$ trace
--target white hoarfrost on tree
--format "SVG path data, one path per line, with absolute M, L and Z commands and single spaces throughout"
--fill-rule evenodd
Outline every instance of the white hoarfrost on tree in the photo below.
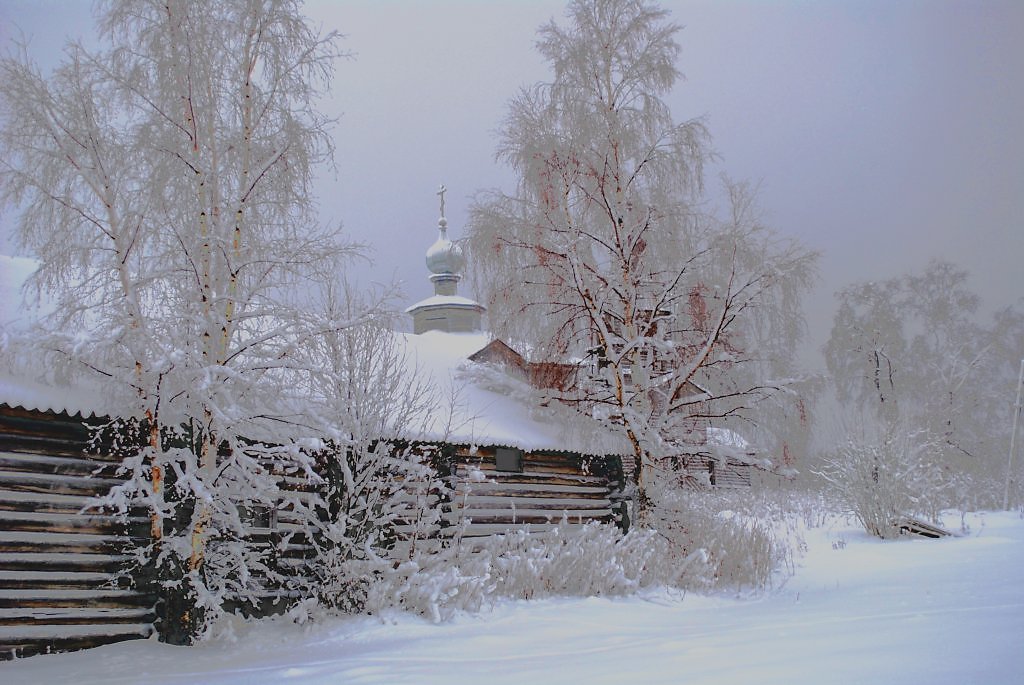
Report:
M 43 76 L 24 53 L 0 60 L 2 103 L 2 200 L 21 209 L 17 232 L 23 247 L 41 261 L 33 286 L 54 294 L 55 308 L 41 341 L 62 373 L 97 378 L 127 421 L 106 431 L 127 453 L 142 452 L 126 462 L 135 477 L 108 500 L 125 512 L 141 506 L 150 514 L 153 543 L 136 551 L 166 595 L 160 625 L 163 640 L 188 641 L 203 633 L 225 602 L 255 603 L 277 574 L 266 558 L 269 551 L 246 540 L 247 516 L 261 507 L 278 507 L 281 472 L 311 467 L 296 446 L 267 446 L 286 437 L 295 417 L 273 404 L 284 376 L 279 370 L 300 362 L 303 343 L 313 335 L 292 297 L 348 249 L 338 242 L 335 230 L 319 230 L 310 185 L 314 167 L 331 160 L 330 121 L 316 109 L 316 97 L 326 89 L 337 52 L 337 35 L 320 35 L 302 15 L 296 0 L 235 0 L 220 2 L 178 0 L 112 0 L 98 3 L 99 29 L 109 48 L 93 53 L 74 43 L 52 75 Z
M 999 310 L 989 325 L 979 318 L 979 297 L 968 288 L 968 273 L 949 262 L 931 262 L 924 271 L 879 282 L 855 284 L 839 292 L 840 304 L 824 354 L 844 411 L 873 414 L 888 422 L 898 421 L 927 433 L 933 449 L 958 486 L 950 491 L 948 505 L 995 507 L 1005 476 L 1005 451 L 1012 423 L 1011 411 L 1019 361 L 1024 355 L 1024 315 L 1018 306 Z
M 788 374 L 775 375 L 773 353 L 786 360 L 801 329 L 799 294 L 813 276 L 814 254 L 782 239 L 760 223 L 750 187 L 724 180 L 727 209 L 725 218 L 706 215 L 703 171 L 711 154 L 708 132 L 700 119 L 677 124 L 662 98 L 679 80 L 677 26 L 667 21 L 667 12 L 643 0 L 577 0 L 569 4 L 567 26 L 551 22 L 540 29 L 537 47 L 553 71 L 552 81 L 523 90 L 511 101 L 496 155 L 516 172 L 519 186 L 513 195 L 494 191 L 480 196 L 470 218 L 472 263 L 500 336 L 522 343 L 535 359 L 588 363 L 594 372 L 563 398 L 605 420 L 628 437 L 635 461 L 634 484 L 641 520 L 647 515 L 649 475 L 661 457 L 687 451 L 692 428 L 708 417 L 756 419 L 751 406 L 787 384 Z

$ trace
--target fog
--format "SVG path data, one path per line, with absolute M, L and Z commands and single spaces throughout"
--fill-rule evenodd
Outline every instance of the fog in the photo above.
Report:
M 955 261 L 967 269 L 988 310 L 1013 303 L 1024 294 L 1024 134 L 1020 118 L 1024 108 L 1024 2 L 874 1 L 852 2 L 706 2 L 663 2 L 683 29 L 680 68 L 688 78 L 668 98 L 677 120 L 705 116 L 719 157 L 707 178 L 713 184 L 719 172 L 759 182 L 765 223 L 821 252 L 821 281 L 806 300 L 810 334 L 803 358 L 816 367 L 831 323 L 835 291 L 854 281 L 887 278 L 922 268 L 932 257 Z M 364 283 L 403 280 L 405 305 L 431 293 L 422 256 L 436 233 L 438 184 L 449 187 L 447 207 L 452 236 L 461 237 L 470 197 L 479 189 L 513 184 L 510 173 L 494 163 L 495 131 L 516 88 L 549 78 L 546 68 L 533 49 L 534 31 L 543 21 L 562 15 L 564 3 L 545 0 L 399 2 L 322 0 L 307 4 L 309 14 L 327 30 L 338 29 L 355 58 L 338 62 L 333 88 L 322 107 L 339 118 L 335 133 L 337 171 L 324 169 L 317 182 L 323 222 L 343 222 L 350 237 L 373 248 L 374 264 L 353 264 L 352 275 Z M 55 65 L 65 35 L 94 41 L 88 2 L 0 0 L 0 41 L 9 49 L 20 30 L 30 39 L 29 52 L 45 70 Z M 0 219 L 0 253 L 18 252 L 10 231 L 15 217 L 8 210 Z

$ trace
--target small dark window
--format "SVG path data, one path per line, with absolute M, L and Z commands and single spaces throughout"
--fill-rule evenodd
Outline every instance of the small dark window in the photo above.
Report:
M 498 448 L 496 455 L 496 470 L 507 472 L 523 472 L 523 451 L 518 449 L 510 448 Z
M 272 529 L 276 528 L 276 511 L 267 506 L 257 505 L 244 505 L 239 507 L 239 516 L 244 527 L 248 529 Z

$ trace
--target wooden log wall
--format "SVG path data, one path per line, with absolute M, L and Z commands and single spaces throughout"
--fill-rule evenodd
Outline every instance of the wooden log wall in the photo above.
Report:
M 524 453 L 521 472 L 497 470 L 495 448 L 488 448 L 475 451 L 461 450 L 455 454 L 452 466 L 455 487 L 451 502 L 445 514 L 453 533 L 457 530 L 467 537 L 490 535 L 528 526 L 534 532 L 546 531 L 556 527 L 565 516 L 570 525 L 582 525 L 591 521 L 616 523 L 617 514 L 613 502 L 613 492 L 618 486 L 613 470 L 605 460 L 598 458 L 588 461 L 572 453 Z
M 714 458 L 704 455 L 686 455 L 673 458 L 674 465 L 677 471 L 684 476 L 694 476 L 699 478 L 699 482 L 705 482 L 716 488 L 744 488 L 751 487 L 751 465 L 730 457 Z M 753 458 L 754 454 L 748 455 Z
M 0 659 L 85 648 L 153 634 L 157 595 L 137 589 L 118 573 L 132 543 L 145 542 L 150 522 L 143 512 L 125 522 L 99 510 L 84 511 L 92 497 L 102 496 L 119 482 L 117 457 L 87 451 L 88 432 L 83 417 L 26 410 L 0 404 Z M 457 448 L 445 459 L 454 493 L 444 501 L 426 486 L 406 485 L 411 517 L 395 527 L 400 542 L 414 536 L 443 534 L 479 537 L 526 527 L 537 533 L 553 529 L 565 517 L 573 527 L 592 521 L 616 523 L 621 465 L 602 458 L 585 459 L 572 453 L 540 452 L 522 454 L 522 471 L 499 471 L 495 449 Z M 307 573 L 315 555 L 301 519 L 283 505 L 274 511 L 253 511 L 249 532 L 251 540 L 272 550 L 279 569 L 297 576 Z M 260 608 L 236 606 L 256 615 L 282 610 L 292 597 L 287 587 L 266 587 Z M 318 487 L 300 472 L 278 472 L 279 486 L 301 497 Z M 443 527 L 418 523 L 414 515 L 425 501 L 429 507 L 443 506 Z
M 114 580 L 131 537 L 148 535 L 149 521 L 143 516 L 122 522 L 100 511 L 82 512 L 91 497 L 106 494 L 112 485 L 119 483 L 116 458 L 86 453 L 87 430 L 81 416 L 38 412 L 0 405 L 0 659 L 95 646 L 128 639 L 147 637 L 153 630 L 155 596 L 132 589 L 124 580 Z
M 727 458 L 712 463 L 711 467 L 712 471 L 711 480 L 713 486 L 725 488 L 751 488 L 751 475 L 752 465 L 733 459 Z

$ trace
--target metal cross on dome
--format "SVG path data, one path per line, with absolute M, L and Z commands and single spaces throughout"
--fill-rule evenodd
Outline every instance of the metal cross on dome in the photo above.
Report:
M 440 217 L 443 218 L 445 217 L 445 198 L 444 196 L 447 190 L 444 184 L 439 185 L 439 190 L 436 194 L 440 197 Z

